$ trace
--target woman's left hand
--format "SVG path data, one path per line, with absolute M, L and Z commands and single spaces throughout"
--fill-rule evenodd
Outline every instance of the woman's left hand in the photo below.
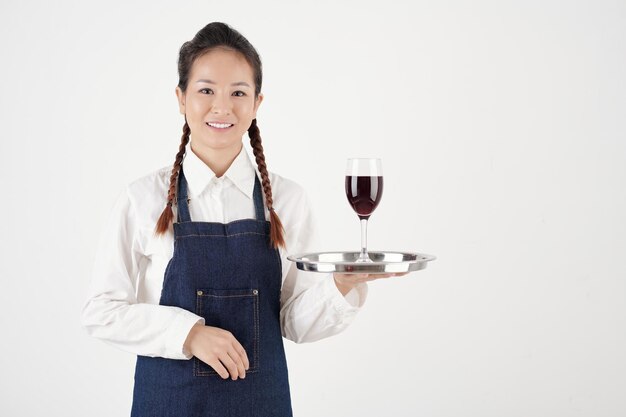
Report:
M 379 279 L 399 276 L 403 276 L 408 274 L 408 272 L 404 272 L 402 273 L 393 273 L 371 274 L 367 273 L 361 274 L 355 274 L 333 273 L 335 282 L 337 287 L 344 296 L 355 286 L 360 283 Z

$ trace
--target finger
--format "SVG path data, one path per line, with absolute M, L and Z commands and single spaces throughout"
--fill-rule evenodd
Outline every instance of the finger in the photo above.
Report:
M 389 278 L 395 276 L 395 274 L 387 273 L 389 274 L 368 274 L 367 278 L 366 278 L 362 281 L 370 281 L 380 279 Z
M 396 276 L 402 276 L 407 274 L 407 272 L 402 273 L 372 273 L 350 274 L 337 274 L 339 283 L 346 285 L 352 285 L 384 278 L 388 278 Z
M 225 353 L 219 358 L 222 363 L 228 370 L 232 379 L 232 380 L 236 380 L 238 376 L 238 371 L 237 367 L 235 363 L 228 354 L 229 353 Z
M 245 368 L 241 357 L 234 349 L 230 351 L 229 350 L 229 355 L 236 365 L 237 366 L 238 374 L 239 378 L 245 378 Z
M 382 275 L 381 278 L 386 278 L 398 276 L 402 276 L 407 274 L 407 272 L 401 272 L 399 273 L 390 273 Z
M 235 350 L 242 359 L 245 369 L 246 370 L 248 370 L 250 365 L 248 357 L 246 352 L 242 345 L 235 339 L 233 343 L 233 346 Z
M 216 356 L 215 358 L 211 360 L 206 362 L 209 365 L 219 374 L 222 379 L 227 379 L 229 375 L 228 371 L 226 369 L 218 359 Z
M 357 273 L 353 274 L 336 274 L 337 280 L 340 284 L 349 285 L 366 281 L 368 277 L 368 273 Z
M 391 276 L 391 274 L 366 274 L 366 277 L 362 280 L 365 281 L 369 281 L 383 278 L 387 278 Z

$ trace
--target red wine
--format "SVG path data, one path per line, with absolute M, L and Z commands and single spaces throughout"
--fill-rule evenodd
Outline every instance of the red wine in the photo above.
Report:
M 383 176 L 345 176 L 345 187 L 347 198 L 355 212 L 357 213 L 360 219 L 368 219 L 371 214 L 378 205 L 381 199 L 383 190 Z

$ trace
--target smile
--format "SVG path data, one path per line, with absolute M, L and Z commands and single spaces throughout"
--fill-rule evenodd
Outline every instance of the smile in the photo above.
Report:
M 207 125 L 213 128 L 220 129 L 227 129 L 233 126 L 233 124 L 212 123 L 207 123 Z

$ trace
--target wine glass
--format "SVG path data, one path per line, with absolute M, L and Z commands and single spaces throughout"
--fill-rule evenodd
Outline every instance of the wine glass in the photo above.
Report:
M 367 250 L 367 223 L 370 216 L 378 205 L 381 199 L 383 190 L 382 161 L 378 158 L 348 158 L 347 163 L 345 182 L 345 189 L 348 200 L 350 204 L 360 219 L 361 225 L 361 251 L 359 257 L 355 262 L 373 262 L 369 257 Z

